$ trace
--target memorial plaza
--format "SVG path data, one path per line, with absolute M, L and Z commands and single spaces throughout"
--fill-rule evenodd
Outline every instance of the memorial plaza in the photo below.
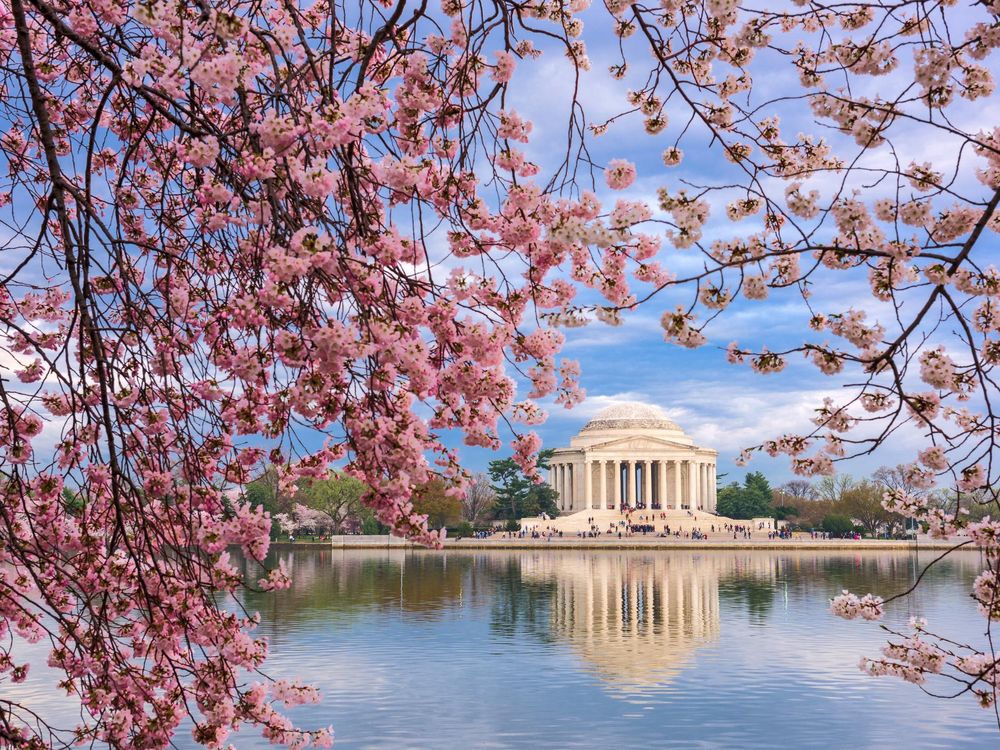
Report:
M 549 483 L 558 494 L 559 517 L 522 518 L 522 529 L 576 534 L 594 529 L 603 531 L 629 524 L 652 525 L 657 533 L 668 527 L 672 531 L 720 531 L 724 526 L 745 525 L 764 532 L 774 529 L 773 519 L 756 519 L 737 521 L 719 516 L 716 511 L 717 481 L 716 465 L 718 452 L 711 448 L 699 446 L 657 406 L 634 402 L 623 402 L 605 408 L 592 418 L 570 441 L 569 446 L 555 449 L 550 459 Z

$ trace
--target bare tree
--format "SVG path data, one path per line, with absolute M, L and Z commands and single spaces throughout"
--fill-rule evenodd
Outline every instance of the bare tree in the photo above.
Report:
M 854 479 L 848 474 L 834 474 L 834 475 L 822 477 L 816 484 L 816 491 L 819 498 L 833 502 L 839 502 L 848 491 L 855 487 L 856 483 Z
M 900 464 L 895 466 L 881 466 L 873 473 L 872 478 L 874 482 L 888 489 L 902 491 L 915 496 L 923 496 L 927 495 L 927 489 L 915 484 L 911 479 L 911 475 L 906 464 Z
M 793 479 L 778 487 L 777 491 L 783 495 L 793 498 L 799 498 L 809 500 L 816 500 L 819 496 L 816 489 L 811 482 L 803 479 Z
M 492 486 L 488 475 L 480 472 L 473 475 L 468 487 L 463 503 L 463 518 L 470 523 L 476 524 L 486 520 L 490 515 L 496 501 L 496 493 Z

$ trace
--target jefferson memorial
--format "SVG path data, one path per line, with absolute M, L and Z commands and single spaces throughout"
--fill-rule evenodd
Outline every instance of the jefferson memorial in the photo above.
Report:
M 737 523 L 716 513 L 716 467 L 718 451 L 699 446 L 657 406 L 634 402 L 624 402 L 607 407 L 595 415 L 570 441 L 570 446 L 555 449 L 549 461 L 549 483 L 558 495 L 559 518 L 538 517 L 521 519 L 522 529 L 574 533 L 629 522 L 655 524 L 655 530 L 712 531 L 727 523 Z M 762 522 L 771 523 L 769 519 L 755 519 Z
M 571 441 L 569 447 L 556 449 L 550 460 L 550 485 L 559 493 L 559 510 L 569 513 L 599 509 L 692 510 L 716 512 L 716 450 L 700 447 L 657 407 L 628 401 L 601 410 Z

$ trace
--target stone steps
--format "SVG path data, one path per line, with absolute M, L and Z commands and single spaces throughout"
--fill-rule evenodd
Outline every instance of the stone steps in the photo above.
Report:
M 658 533 L 667 525 L 673 530 L 689 531 L 696 528 L 708 533 L 712 524 L 718 529 L 721 525 L 747 523 L 733 520 L 700 510 L 638 510 L 627 515 L 616 510 L 599 509 L 582 511 L 548 519 L 537 517 L 521 519 L 522 530 L 536 529 L 540 531 L 547 529 L 573 534 L 583 531 L 589 531 L 592 523 L 605 533 L 612 525 L 616 526 L 630 519 L 633 524 L 653 523 Z

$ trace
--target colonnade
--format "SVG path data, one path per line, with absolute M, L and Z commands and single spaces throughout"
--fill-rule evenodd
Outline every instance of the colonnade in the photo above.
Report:
M 595 509 L 615 509 L 643 507 L 648 510 L 697 509 L 714 512 L 716 508 L 716 465 L 707 460 L 678 458 L 674 459 L 599 459 L 584 456 L 583 460 L 567 461 L 555 457 L 550 464 L 550 486 L 559 494 L 559 510 L 570 512 Z
M 720 638 L 720 606 L 719 587 L 720 577 L 745 564 L 754 569 L 761 556 L 746 561 L 722 555 L 704 556 L 679 551 L 666 557 L 655 552 L 634 552 L 618 555 L 539 555 L 524 558 L 520 566 L 525 581 L 550 583 L 553 592 L 550 623 L 554 634 L 560 636 L 596 669 L 596 674 L 610 687 L 619 687 L 634 692 L 646 688 L 661 689 L 701 647 Z

